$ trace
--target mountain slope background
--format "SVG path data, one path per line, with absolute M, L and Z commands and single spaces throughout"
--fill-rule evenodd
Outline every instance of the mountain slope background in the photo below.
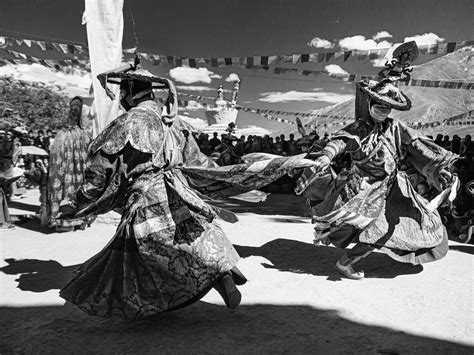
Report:
M 402 112 L 393 110 L 391 116 L 409 122 L 419 121 L 424 123 L 439 121 L 473 109 L 474 105 L 474 95 L 473 90 L 462 90 L 408 86 L 401 88 L 412 101 L 413 106 L 411 110 Z M 469 46 L 452 53 L 415 67 L 411 76 L 416 79 L 443 80 L 459 80 L 474 81 L 474 46 Z M 316 114 L 333 115 L 344 117 L 355 117 L 355 98 L 344 102 L 326 107 L 312 112 Z M 419 129 L 426 134 L 435 134 L 439 133 L 452 135 L 457 134 L 463 136 L 467 134 L 474 134 L 474 126 L 454 126 L 450 125 Z M 319 133 L 327 132 L 331 133 L 343 127 L 342 119 L 336 120 L 329 118 L 302 118 L 303 124 L 320 125 L 337 122 L 342 124 L 326 128 L 322 127 L 318 128 Z M 296 126 L 289 126 L 289 128 L 281 131 L 277 134 L 286 134 L 293 133 L 298 136 Z

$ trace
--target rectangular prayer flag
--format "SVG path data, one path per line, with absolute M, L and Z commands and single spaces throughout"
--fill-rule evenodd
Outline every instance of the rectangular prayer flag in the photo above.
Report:
M 344 62 L 348 60 L 351 56 L 352 55 L 352 51 L 344 51 L 344 56 L 343 60 Z
M 318 54 L 316 53 L 313 53 L 309 54 L 309 61 L 312 62 L 317 62 L 318 60 Z
M 325 55 L 325 61 L 327 62 L 329 61 L 334 57 L 335 53 L 336 52 L 327 52 Z
M 250 68 L 253 67 L 254 63 L 254 58 L 252 57 L 247 57 L 246 64 L 246 68 Z
M 454 52 L 454 51 L 456 47 L 456 42 L 449 42 L 447 45 L 447 53 L 451 53 Z
M 46 49 L 46 43 L 43 41 L 36 41 L 36 43 L 44 52 Z

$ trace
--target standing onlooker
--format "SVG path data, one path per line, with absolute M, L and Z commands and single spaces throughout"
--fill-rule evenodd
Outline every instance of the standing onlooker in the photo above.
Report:
M 84 180 L 84 172 L 86 168 L 86 159 L 91 138 L 87 130 L 82 129 L 82 98 L 78 97 L 74 97 L 70 103 L 70 109 L 66 124 L 59 132 L 55 140 L 52 142 L 52 131 L 48 129 L 48 135 L 51 139 L 49 166 L 47 208 L 50 227 L 56 227 L 56 231 L 70 231 L 77 227 L 83 229 L 91 222 L 86 218 L 64 219 L 58 216 L 60 204 L 73 198 L 78 187 L 81 186 Z

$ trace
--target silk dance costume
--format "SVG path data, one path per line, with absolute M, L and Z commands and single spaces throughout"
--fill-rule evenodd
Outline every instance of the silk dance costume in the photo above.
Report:
M 354 264 L 375 249 L 379 249 L 397 261 L 418 264 L 433 261 L 441 258 L 448 252 L 447 233 L 437 210 L 413 188 L 408 176 L 401 168 L 402 163 L 410 163 L 428 182 L 439 190 L 449 187 L 452 177 L 450 170 L 458 156 L 439 147 L 430 139 L 408 127 L 403 122 L 388 117 L 391 109 L 406 110 L 411 109 L 411 102 L 394 83 L 407 76 L 408 61 L 417 57 L 417 46 L 412 42 L 401 46 L 394 52 L 395 62 L 382 82 L 358 82 L 357 87 L 356 111 L 359 115 L 357 120 L 334 134 L 327 146 L 315 158 L 320 168 L 307 168 L 297 182 L 297 193 L 307 197 L 311 204 L 312 220 L 315 226 L 315 242 L 329 244 L 342 248 L 347 248 L 351 242 L 357 244 L 336 263 L 337 270 L 346 277 L 353 279 L 363 279 L 364 273 L 354 269 Z M 329 165 L 333 158 L 344 152 L 349 153 L 352 160 L 350 169 L 340 172 L 338 176 L 331 175 Z
M 174 84 L 167 79 L 157 77 L 146 71 L 132 67 L 127 70 L 114 71 L 98 76 L 106 90 L 108 83 L 121 85 L 122 106 L 128 111 L 110 123 L 93 142 L 89 154 L 89 166 L 85 173 L 85 180 L 74 200 L 62 207 L 63 215 L 74 218 L 116 210 L 123 214 L 113 238 L 104 249 L 83 264 L 72 279 L 60 292 L 61 296 L 89 314 L 105 317 L 138 318 L 181 308 L 200 299 L 213 287 L 218 291 L 229 308 L 237 308 L 242 298 L 236 286 L 247 282 L 236 266 L 239 256 L 233 246 L 215 220 L 220 211 L 208 204 L 197 190 L 213 195 L 241 193 L 274 181 L 294 167 L 293 161 L 285 160 L 266 165 L 261 174 L 249 168 L 251 163 L 243 164 L 232 169 L 218 167 L 198 150 L 196 142 L 183 136 L 182 129 L 189 129 L 177 116 L 177 96 Z M 169 91 L 165 114 L 154 100 L 152 89 L 165 89 Z M 220 174 L 221 181 L 212 180 Z

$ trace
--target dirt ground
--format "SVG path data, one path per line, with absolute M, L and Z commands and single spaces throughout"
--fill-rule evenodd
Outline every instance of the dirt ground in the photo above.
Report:
M 59 297 L 57 292 L 68 280 L 75 267 L 103 248 L 113 235 L 116 221 L 113 217 L 102 218 L 86 231 L 59 233 L 41 227 L 35 218 L 18 221 L 16 230 L 0 232 L 0 354 L 23 353 L 123 354 L 172 353 L 206 353 L 287 354 L 310 353 L 414 354 L 441 353 L 472 354 L 474 350 L 473 272 L 474 246 L 450 242 L 450 253 L 440 261 L 419 266 L 398 263 L 381 253 L 373 253 L 360 263 L 368 277 L 362 281 L 340 279 L 333 266 L 344 251 L 331 247 L 315 247 L 312 243 L 312 230 L 303 199 L 288 195 L 270 195 L 265 203 L 253 204 L 231 199 L 217 203 L 237 213 L 240 221 L 235 224 L 220 222 L 242 258 L 238 265 L 250 281 L 240 288 L 243 298 L 241 306 L 235 311 L 228 310 L 216 292 L 212 291 L 199 302 L 182 310 L 158 315 L 145 319 L 126 322 L 89 317 Z M 10 211 L 14 216 L 32 214 L 38 209 L 38 191 L 29 190 L 26 198 L 12 201 Z

